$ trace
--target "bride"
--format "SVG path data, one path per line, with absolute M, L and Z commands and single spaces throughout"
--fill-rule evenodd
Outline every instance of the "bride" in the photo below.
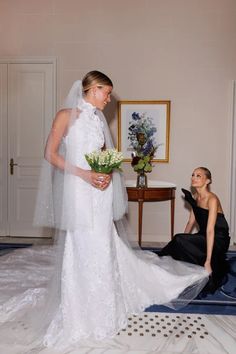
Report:
M 174 260 L 170 257 L 161 258 L 150 252 L 145 252 L 131 247 L 127 239 L 127 227 L 124 216 L 127 210 L 127 197 L 120 172 L 113 172 L 112 176 L 91 171 L 84 155 L 96 150 L 113 147 L 106 121 L 101 111 L 109 103 L 113 85 L 111 80 L 103 73 L 94 70 L 85 75 L 82 81 L 75 82 L 61 110 L 56 115 L 45 147 L 46 168 L 42 178 L 36 214 L 36 223 L 45 226 L 54 226 L 57 230 L 57 242 L 52 252 L 50 247 L 21 251 L 20 257 L 22 261 L 30 252 L 33 259 L 46 257 L 42 273 L 45 278 L 27 289 L 23 289 L 9 299 L 2 299 L 1 319 L 3 323 L 0 332 L 15 334 L 14 338 L 34 342 L 38 345 L 64 350 L 79 345 L 83 339 L 101 340 L 116 335 L 121 329 L 126 327 L 128 315 L 140 313 L 153 304 L 162 304 L 176 308 L 185 304 L 197 295 L 208 280 L 208 274 L 202 267 Z M 24 279 L 30 279 L 31 268 L 24 272 Z M 55 259 L 45 271 L 45 266 L 50 258 Z M 49 276 L 49 269 L 53 274 L 53 282 Z M 49 278 L 49 285 L 45 284 Z

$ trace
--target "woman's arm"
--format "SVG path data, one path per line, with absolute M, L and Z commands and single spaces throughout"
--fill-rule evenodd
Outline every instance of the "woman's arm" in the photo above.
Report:
M 206 270 L 210 273 L 212 272 L 211 264 L 211 260 L 214 243 L 215 233 L 215 225 L 217 216 L 218 206 L 218 202 L 217 198 L 214 196 L 209 198 L 208 204 L 209 214 L 208 218 L 206 234 L 207 240 L 207 253 L 206 260 L 204 266 Z
M 111 179 L 110 175 L 98 173 L 90 170 L 85 170 L 71 164 L 67 161 L 64 160 L 63 156 L 60 155 L 58 151 L 62 139 L 67 133 L 69 128 L 70 118 L 70 110 L 62 110 L 57 113 L 55 118 L 50 132 L 47 141 L 44 154 L 45 159 L 54 166 L 60 169 L 70 173 L 83 179 L 83 180 L 100 189 L 105 189 L 108 185 Z
M 54 166 L 60 169 L 65 170 L 65 161 L 63 157 L 58 153 L 58 150 L 62 139 L 67 133 L 68 128 L 69 124 L 70 115 L 69 110 L 62 110 L 57 113 L 57 114 L 53 122 L 53 124 L 46 143 L 44 154 L 45 159 Z
M 191 210 L 188 222 L 187 223 L 185 228 L 184 233 L 191 233 L 192 229 L 195 224 L 196 221 L 195 218 L 193 211 L 194 210 Z

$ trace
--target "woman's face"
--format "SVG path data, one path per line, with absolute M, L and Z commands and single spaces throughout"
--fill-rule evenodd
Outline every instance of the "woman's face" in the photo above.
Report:
M 197 188 L 203 187 L 208 185 L 210 181 L 209 180 L 206 176 L 203 170 L 199 169 L 195 169 L 192 174 L 191 181 L 191 186 Z
M 94 89 L 94 101 L 95 105 L 98 109 L 103 110 L 107 104 L 108 103 L 111 101 L 111 97 L 112 87 L 110 86 L 105 85 L 103 86 L 96 86 Z

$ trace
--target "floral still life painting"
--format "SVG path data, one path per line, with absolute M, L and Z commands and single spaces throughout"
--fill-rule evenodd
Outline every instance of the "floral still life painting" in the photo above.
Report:
M 156 137 L 157 128 L 155 126 L 151 117 L 147 116 L 146 112 L 141 114 L 137 112 L 133 112 L 131 120 L 129 121 L 128 136 L 129 144 L 133 151 L 131 164 L 136 172 L 152 172 L 152 160 L 158 147 L 155 137 Z
M 131 162 L 133 167 L 136 172 L 140 172 L 142 170 L 146 172 L 151 172 L 153 167 L 153 162 L 169 162 L 169 141 L 170 119 L 170 101 L 118 101 L 118 150 L 123 152 L 125 162 Z

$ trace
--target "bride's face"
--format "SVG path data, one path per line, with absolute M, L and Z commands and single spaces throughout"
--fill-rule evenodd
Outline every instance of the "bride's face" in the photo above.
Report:
M 103 110 L 107 104 L 111 101 L 111 97 L 112 87 L 107 85 L 101 86 L 99 85 L 94 88 L 94 101 L 95 105 L 98 109 Z

